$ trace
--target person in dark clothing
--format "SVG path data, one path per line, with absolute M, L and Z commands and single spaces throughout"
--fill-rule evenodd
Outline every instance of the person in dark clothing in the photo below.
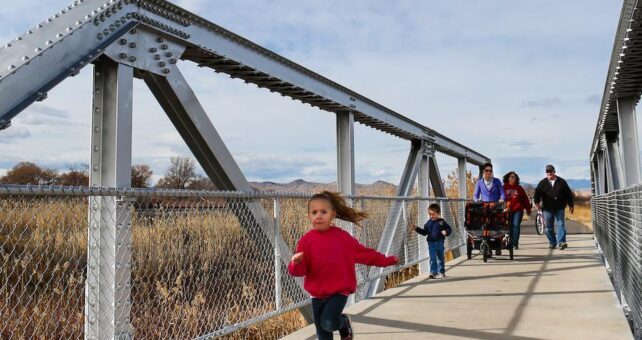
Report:
M 545 166 L 546 173 L 546 177 L 540 181 L 535 190 L 534 199 L 535 206 L 538 210 L 543 209 L 547 237 L 549 241 L 550 249 L 554 249 L 558 246 L 562 250 L 568 246 L 566 241 L 565 216 L 565 209 L 568 204 L 570 214 L 574 213 L 574 200 L 573 193 L 567 183 L 564 179 L 556 175 L 554 166 L 549 164 Z M 557 223 L 557 236 L 554 230 L 554 219 Z
M 444 259 L 445 245 L 445 238 L 452 233 L 452 229 L 444 219 L 440 218 L 440 214 L 441 210 L 439 204 L 432 204 L 428 207 L 428 211 L 430 219 L 426 222 L 423 228 L 414 227 L 414 231 L 426 237 L 430 258 L 430 279 L 439 278 L 445 278 L 445 263 Z

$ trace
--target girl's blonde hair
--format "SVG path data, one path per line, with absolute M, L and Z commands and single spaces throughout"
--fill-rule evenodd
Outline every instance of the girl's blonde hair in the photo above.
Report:
M 308 211 L 310 206 L 310 202 L 314 200 L 325 200 L 329 202 L 336 213 L 336 217 L 340 219 L 354 223 L 361 226 L 359 222 L 365 219 L 369 215 L 362 211 L 358 211 L 348 206 L 345 200 L 339 193 L 327 191 L 323 191 L 320 193 L 318 193 L 312 196 L 308 203 Z

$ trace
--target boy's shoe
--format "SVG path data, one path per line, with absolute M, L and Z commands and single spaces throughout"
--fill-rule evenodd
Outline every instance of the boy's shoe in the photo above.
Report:
M 428 279 L 435 279 L 436 278 L 436 274 L 431 273 L 428 277 Z
M 340 316 L 344 318 L 345 325 L 343 328 L 339 329 L 340 336 L 342 340 L 352 340 L 353 338 L 353 330 L 351 325 L 351 321 L 350 317 L 346 314 L 343 314 Z
M 565 242 L 562 243 L 561 242 L 559 246 L 560 250 L 562 250 L 568 247 L 567 243 Z

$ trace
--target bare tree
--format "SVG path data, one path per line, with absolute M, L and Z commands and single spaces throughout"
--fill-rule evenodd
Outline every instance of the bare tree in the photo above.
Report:
M 58 176 L 57 180 L 58 184 L 65 186 L 88 186 L 89 184 L 88 168 L 89 168 L 87 164 L 73 164 L 68 166 L 69 171 Z
M 142 164 L 138 164 L 131 167 L 131 186 L 134 188 L 148 188 L 151 184 L 151 179 L 153 172 L 148 165 Z
M 201 177 L 199 178 L 194 180 L 188 185 L 188 189 L 197 190 L 215 190 L 217 189 L 214 184 L 209 178 L 205 177 Z
M 20 162 L 8 171 L 6 175 L 0 178 L 0 183 L 5 184 L 32 184 L 36 185 L 41 184 L 54 184 L 56 183 L 58 172 L 54 169 L 46 168 L 42 168 L 35 164 L 30 162 Z
M 196 163 L 194 159 L 187 157 L 176 156 L 171 158 L 171 163 L 164 176 L 157 185 L 157 187 L 179 189 L 184 189 L 188 187 L 190 183 L 198 179 L 196 172 Z
M 454 169 L 451 173 L 447 175 L 446 181 L 446 194 L 448 198 L 459 198 L 459 175 L 458 169 Z M 470 170 L 466 170 L 466 185 L 467 197 L 472 197 L 477 179 Z

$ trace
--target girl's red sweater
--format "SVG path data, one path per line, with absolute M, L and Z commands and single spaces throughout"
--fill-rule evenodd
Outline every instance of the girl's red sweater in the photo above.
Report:
M 506 201 L 510 202 L 510 206 L 511 212 L 516 212 L 521 210 L 526 209 L 528 214 L 531 212 L 532 206 L 525 191 L 521 185 L 511 185 L 507 183 L 503 185 L 506 196 Z
M 335 226 L 331 226 L 327 231 L 309 230 L 299 241 L 296 248 L 296 252 L 303 252 L 303 260 L 297 264 L 290 262 L 288 268 L 290 275 L 299 277 L 304 276 L 304 288 L 313 298 L 326 298 L 335 294 L 349 295 L 355 291 L 356 287 L 355 263 L 381 267 L 389 266 L 397 263 L 397 259 L 393 256 L 386 256 L 361 244 L 347 232 Z

